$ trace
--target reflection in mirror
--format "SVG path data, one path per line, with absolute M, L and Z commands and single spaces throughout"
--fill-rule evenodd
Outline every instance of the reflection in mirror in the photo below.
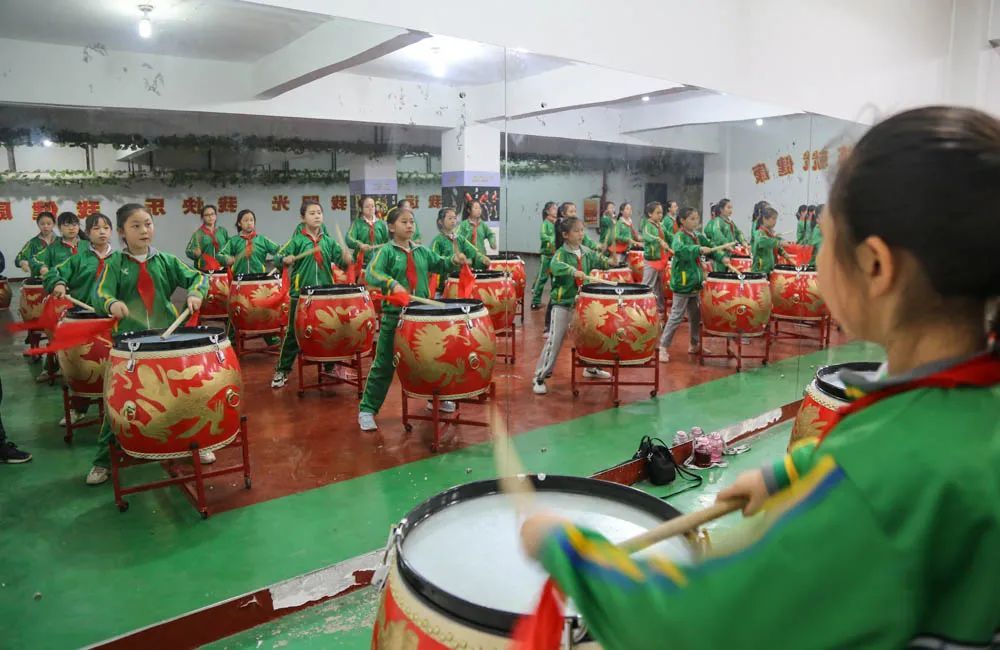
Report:
M 46 536 L 35 521 L 2 522 L 23 537 L 53 539 L 65 531 L 90 542 L 82 559 L 41 548 L 26 572 L 54 585 L 41 604 L 71 613 L 60 641 L 78 647 L 121 635 L 174 633 L 194 646 L 278 617 L 283 625 L 266 631 L 279 645 L 290 636 L 281 615 L 314 599 L 344 598 L 304 609 L 303 630 L 406 643 L 434 634 L 413 611 L 448 619 L 440 626 L 459 638 L 495 642 L 532 603 L 518 577 L 527 575 L 533 597 L 542 573 L 522 555 L 517 536 L 523 504 L 498 494 L 497 474 L 549 473 L 531 483 L 539 503 L 589 522 L 619 542 L 663 519 L 704 506 L 740 472 L 779 457 L 795 425 L 803 436 L 822 430 L 830 384 L 811 384 L 818 367 L 876 357 L 830 324 L 812 280 L 817 220 L 833 171 L 864 126 L 668 80 L 411 29 L 286 8 L 315 3 L 172 0 L 147 4 L 61 0 L 45 13 L 26 0 L 10 0 L 0 20 L 0 58 L 8 62 L 0 89 L 0 250 L 6 263 L 0 290 L 0 320 L 21 330 L 0 340 L 8 389 L 3 415 L 18 426 L 18 443 L 41 450 L 31 479 L 13 483 L 12 499 L 41 499 L 35 486 L 45 484 Z M 662 487 L 633 454 L 645 434 L 662 438 L 685 473 Z M 64 338 L 51 313 L 65 293 L 84 304 L 65 318 L 104 327 L 52 354 L 19 355 Z M 194 614 L 206 607 L 250 612 L 226 631 L 203 629 Z M 469 598 L 454 597 L 404 565 L 408 549 Z M 186 488 L 201 517 L 235 511 L 211 528 L 197 526 L 185 496 L 163 489 L 164 470 Z M 23 647 L 46 646 L 51 629 L 25 606 Z M 122 605 L 140 563 L 149 602 L 170 603 L 168 608 Z M 462 529 L 474 551 L 419 541 L 451 539 L 465 512 L 484 526 Z M 185 308 L 195 308 L 202 331 L 184 317 L 172 337 L 133 331 L 167 329 Z M 81 570 L 110 577 L 81 599 Z M 678 538 L 660 547 L 689 559 L 698 547 Z M 202 555 L 196 563 L 161 540 L 183 540 Z M 390 542 L 397 556 L 379 551 L 387 529 L 403 520 Z M 177 575 L 211 587 L 177 592 Z M 231 599 L 260 591 L 257 610 Z M 482 585 L 481 563 L 492 563 L 492 585 Z M 112 503 L 130 516 L 102 519 Z M 35 590 L 35 582 L 18 577 L 14 590 Z M 814 403 L 798 408 L 807 384 Z M 723 535 L 731 519 L 708 527 Z M 50 442 L 61 433 L 73 449 Z

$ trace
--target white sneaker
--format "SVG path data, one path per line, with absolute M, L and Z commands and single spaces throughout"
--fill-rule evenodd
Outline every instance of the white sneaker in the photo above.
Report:
M 86 478 L 86 485 L 98 485 L 107 481 L 110 473 L 109 469 L 104 467 L 94 466 L 91 469 Z
M 50 381 L 50 377 L 51 379 L 55 376 L 51 374 L 46 370 L 43 370 L 35 379 L 35 383 L 44 383 Z
M 690 345 L 688 349 L 688 353 L 691 354 L 697 354 L 701 351 L 699 345 Z
M 203 464 L 212 464 L 216 462 L 216 457 L 213 451 L 200 451 L 199 454 L 200 462 Z
M 286 385 L 288 378 L 287 373 L 276 371 L 273 376 L 271 383 L 271 388 L 280 388 Z
M 611 375 L 609 372 L 598 369 L 598 368 L 591 367 L 587 368 L 583 371 L 583 375 L 585 378 L 604 379 L 610 379 Z
M 364 411 L 358 413 L 358 422 L 362 431 L 373 431 L 378 429 L 373 413 L 363 412 Z
M 532 389 L 534 394 L 538 395 L 542 395 L 547 394 L 547 388 L 544 381 L 535 380 L 532 385 Z
M 670 357 L 669 353 L 666 348 L 661 347 L 659 354 L 659 359 L 661 363 L 667 363 L 670 361 Z
M 439 410 L 444 413 L 453 413 L 457 409 L 455 402 L 446 400 L 444 400 L 439 402 Z M 427 410 L 433 410 L 433 401 L 428 401 L 426 406 Z
M 70 409 L 70 421 L 74 424 L 80 421 L 85 417 L 85 413 L 80 413 L 75 410 Z M 65 416 L 59 420 L 59 426 L 66 426 L 66 420 Z
M 543 333 L 543 339 L 545 339 L 549 338 L 550 334 L 549 330 L 545 330 Z

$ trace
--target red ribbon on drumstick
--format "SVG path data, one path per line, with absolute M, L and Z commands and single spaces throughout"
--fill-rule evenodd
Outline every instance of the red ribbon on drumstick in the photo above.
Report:
M 468 264 L 463 264 L 459 272 L 458 293 L 458 298 L 469 299 L 473 298 L 478 294 L 478 289 L 475 278 Z

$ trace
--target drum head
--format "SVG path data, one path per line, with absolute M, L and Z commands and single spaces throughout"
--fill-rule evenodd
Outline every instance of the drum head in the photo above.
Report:
M 708 272 L 708 279 L 740 280 L 738 279 L 751 280 L 765 280 L 766 278 L 765 274 L 756 272 L 747 272 L 739 274 L 726 271 L 728 272 Z
M 41 286 L 43 283 L 43 278 L 31 277 L 23 279 L 23 286 Z
M 517 253 L 507 252 L 500 252 L 494 255 L 488 255 L 489 259 L 496 261 L 521 261 L 521 257 Z
M 362 293 L 362 289 L 360 286 L 347 284 L 335 284 L 333 285 L 314 285 L 303 287 L 300 292 L 300 296 L 321 295 L 349 295 Z
M 276 276 L 268 273 L 246 273 L 242 274 L 236 274 L 233 280 L 237 282 L 248 281 L 280 280 L 280 276 Z
M 467 312 L 472 313 L 485 308 L 483 302 L 479 300 L 469 299 L 452 299 L 444 298 L 437 301 L 445 303 L 445 307 L 441 307 L 413 302 L 404 308 L 403 314 L 411 314 L 415 316 L 461 316 Z
M 803 271 L 806 272 L 816 272 L 816 268 L 815 265 L 806 266 L 802 267 L 792 265 L 784 264 L 780 264 L 775 266 L 775 270 L 779 270 L 789 272 Z
M 409 513 L 402 524 L 398 559 L 402 576 L 413 589 L 442 610 L 473 625 L 504 634 L 510 633 L 519 615 L 531 612 L 546 575 L 538 564 L 523 553 L 519 539 L 520 523 L 510 499 L 499 492 L 497 481 L 489 480 L 458 486 L 431 498 Z M 586 478 L 563 476 L 549 476 L 542 479 L 532 477 L 536 491 L 535 500 L 540 508 L 560 515 L 605 535 L 614 542 L 621 542 L 679 514 L 675 509 L 656 497 L 627 486 Z M 658 544 L 644 552 L 665 554 L 676 560 L 691 562 L 691 550 L 683 540 L 675 538 Z
M 223 269 L 216 269 L 214 270 L 207 270 L 203 272 L 207 275 L 218 276 L 224 275 L 228 275 L 227 270 Z
M 143 330 L 123 333 L 114 337 L 114 350 L 130 352 L 129 343 L 139 343 L 138 352 L 159 351 L 189 349 L 215 344 L 227 340 L 224 328 L 205 326 L 195 326 L 191 327 L 180 327 L 166 340 L 159 338 L 164 329 Z
M 90 320 L 107 319 L 111 317 L 103 314 L 102 314 L 76 306 L 75 306 L 68 309 L 64 314 L 65 317 L 77 320 Z
M 644 253 L 644 247 L 640 246 L 633 246 L 629 248 L 629 251 L 634 252 L 640 252 Z
M 480 271 L 474 270 L 472 273 L 476 280 L 490 280 L 503 278 L 507 275 L 505 272 L 497 270 L 486 270 Z M 458 279 L 460 278 L 460 272 L 453 272 L 449 274 L 449 278 Z
M 580 289 L 580 294 L 596 295 L 614 298 L 620 296 L 636 296 L 650 293 L 651 289 L 647 285 L 632 283 L 621 283 L 613 285 L 596 282 L 592 282 L 583 285 Z
M 880 362 L 866 362 L 848 362 L 821 367 L 816 374 L 816 384 L 825 393 L 842 401 L 853 401 L 847 396 L 845 385 L 839 375 L 842 370 L 846 370 L 875 378 L 881 366 Z

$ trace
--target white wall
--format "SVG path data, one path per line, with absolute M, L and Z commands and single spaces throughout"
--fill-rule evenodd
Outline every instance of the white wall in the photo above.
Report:
M 12 201 L 13 221 L 0 221 L 0 248 L 8 262 L 8 274 L 21 275 L 12 269 L 13 260 L 23 243 L 38 232 L 31 218 L 32 201 L 56 200 L 59 210 L 75 211 L 77 200 L 100 200 L 102 212 L 112 217 L 120 205 L 131 202 L 143 203 L 150 197 L 165 198 L 166 215 L 156 217 L 156 247 L 181 255 L 192 233 L 200 225 L 198 216 L 181 212 L 185 197 L 201 197 L 204 202 L 218 204 L 219 196 L 236 195 L 239 209 L 248 208 L 256 212 L 259 232 L 279 242 L 285 241 L 298 222 L 297 207 L 303 195 L 319 194 L 329 224 L 338 223 L 344 232 L 349 222 L 348 212 L 330 210 L 330 196 L 348 194 L 347 182 L 326 186 L 247 186 L 220 188 L 203 185 L 170 188 L 156 182 L 143 182 L 127 187 L 50 187 L 35 185 L 4 184 L 0 190 L 0 201 Z M 501 205 L 506 205 L 501 226 L 501 249 L 525 252 L 537 252 L 541 209 L 546 201 L 575 201 L 582 215 L 584 199 L 601 193 L 602 174 L 598 171 L 526 177 L 511 176 Z M 78 169 L 83 166 L 82 150 L 60 147 L 17 147 L 18 169 L 28 169 L 22 161 L 31 161 L 30 169 Z M 426 242 L 436 235 L 437 209 L 429 206 L 429 195 L 442 193 L 439 185 L 404 183 L 399 184 L 398 196 L 417 195 L 420 201 L 415 213 Z M 629 199 L 639 212 L 643 201 L 643 178 L 638 185 L 630 173 L 620 169 L 608 176 L 608 198 L 618 203 Z M 398 171 L 427 171 L 426 158 L 413 156 L 397 161 Z M 328 167 L 329 157 L 305 155 L 295 167 Z M 276 212 L 271 209 L 272 197 L 277 194 L 289 195 L 289 211 Z M 672 195 L 677 196 L 682 190 L 679 178 L 657 177 L 649 180 L 669 183 Z M 220 214 L 220 223 L 233 233 L 235 214 Z M 440 171 L 440 158 L 431 157 L 431 171 Z
M 708 221 L 710 205 L 723 198 L 729 198 L 734 203 L 734 219 L 746 234 L 749 230 L 753 205 L 759 200 L 767 200 L 779 211 L 778 232 L 795 230 L 795 213 L 799 205 L 825 203 L 840 145 L 853 143 L 864 131 L 863 127 L 833 119 L 809 115 L 768 120 L 759 128 L 752 123 L 723 126 L 723 149 L 720 154 L 705 155 L 704 198 L 702 208 L 703 223 Z M 827 148 L 829 167 L 824 171 L 803 171 L 803 152 Z M 779 176 L 777 158 L 790 154 L 795 172 L 788 176 Z M 759 163 L 766 164 L 771 179 L 758 185 L 752 172 L 753 166 Z

